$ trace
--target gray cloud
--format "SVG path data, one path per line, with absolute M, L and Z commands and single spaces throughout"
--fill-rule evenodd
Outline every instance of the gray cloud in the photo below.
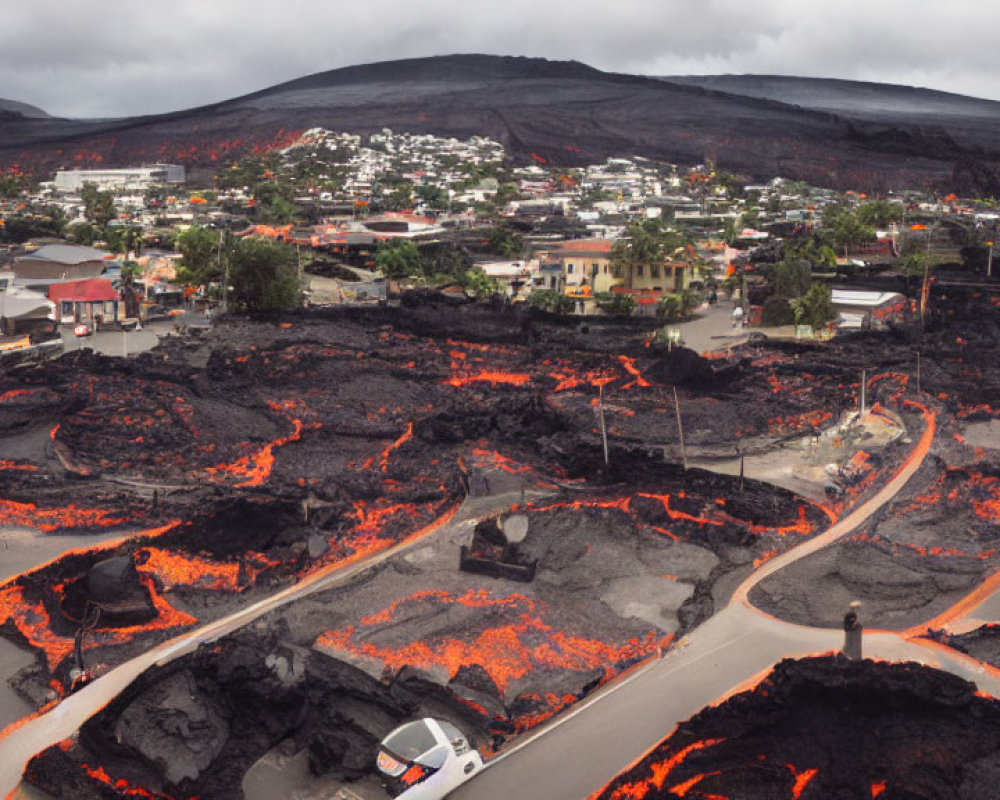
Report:
M 766 73 L 834 77 L 916 85 L 1000 99 L 993 77 L 993 33 L 1000 21 L 1000 7 L 964 0 L 950 2 L 879 0 L 767 0 L 619 0 L 615 3 L 586 0 L 514 0 L 459 3 L 454 0 L 374 0 L 351 4 L 313 0 L 174 0 L 166 5 L 109 0 L 69 3 L 64 0 L 34 0 L 4 9 L 5 46 L 0 51 L 0 96 L 33 104 L 62 116 L 107 116 L 163 112 L 221 100 L 315 72 L 361 63 L 438 54 L 480 52 L 579 60 L 605 70 L 650 74 Z

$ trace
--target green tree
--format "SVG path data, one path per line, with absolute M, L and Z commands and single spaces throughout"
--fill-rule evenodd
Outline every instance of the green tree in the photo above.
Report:
M 414 200 L 412 185 L 406 182 L 402 182 L 395 186 L 392 192 L 387 196 L 387 207 L 391 210 L 399 210 L 411 208 Z
M 462 285 L 465 290 L 472 293 L 475 297 L 480 298 L 489 297 L 499 291 L 499 286 L 496 280 L 487 275 L 483 268 L 475 267 L 466 271 L 462 281 Z
M 290 247 L 265 237 L 247 237 L 238 241 L 233 249 L 231 268 L 232 300 L 238 306 L 251 313 L 266 313 L 292 310 L 301 306 L 303 286 L 298 272 L 296 254 Z
M 73 242 L 81 245 L 92 246 L 95 241 L 98 237 L 98 232 L 92 224 L 85 222 L 81 222 L 73 224 L 69 227 L 66 233 L 68 239 Z
M 873 200 L 859 206 L 856 213 L 859 221 L 864 225 L 875 228 L 887 228 L 891 223 L 901 221 L 903 217 L 903 208 L 901 204 L 880 200 Z
M 928 264 L 927 254 L 923 251 L 914 251 L 905 255 L 898 259 L 895 265 L 895 270 L 898 274 L 910 277 L 919 277 L 923 276 L 925 268 L 925 264 Z
M 118 215 L 114 205 L 114 198 L 110 192 L 98 190 L 96 185 L 88 182 L 83 185 L 80 192 L 84 205 L 84 214 L 87 219 L 99 226 L 104 226 Z
M 103 226 L 99 232 L 99 240 L 103 245 L 104 248 L 112 253 L 120 253 L 124 251 L 125 234 L 125 230 L 119 227 Z
M 467 250 L 462 245 L 452 242 L 447 242 L 439 248 L 432 262 L 425 262 L 425 274 L 431 284 L 438 285 L 454 282 L 462 283 L 466 272 L 473 268 L 473 262 Z
M 256 201 L 255 212 L 257 218 L 266 223 L 281 225 L 292 223 L 299 217 L 301 210 L 292 201 L 292 188 L 287 184 L 271 182 L 266 182 L 257 185 L 254 191 L 254 197 Z
M 763 306 L 762 311 L 761 322 L 764 327 L 775 327 L 789 325 L 795 323 L 795 317 L 794 312 L 788 299 L 777 295 L 773 295 L 766 300 Z
M 819 330 L 836 317 L 832 304 L 832 291 L 828 285 L 820 283 L 814 283 L 802 297 L 791 299 L 790 304 L 793 310 L 796 323 L 802 325 L 809 325 L 815 330 Z
M 416 192 L 417 196 L 425 205 L 434 210 L 444 210 L 448 207 L 449 199 L 447 192 L 440 187 L 435 185 L 422 185 L 417 188 Z
M 657 315 L 665 322 L 670 323 L 679 321 L 682 317 L 682 302 L 680 294 L 666 293 L 661 296 L 657 306 Z
M 662 263 L 664 259 L 664 249 L 663 232 L 653 219 L 642 223 L 635 223 L 629 226 L 625 237 L 617 241 L 612 249 L 612 262 L 616 269 L 623 273 L 627 285 L 631 285 L 633 276 L 638 267 L 648 268 Z
M 722 238 L 726 243 L 731 245 L 734 240 L 738 238 L 740 232 L 738 220 L 731 217 L 726 219 L 722 233 Z
M 554 289 L 538 289 L 528 296 L 528 303 L 534 307 L 560 314 L 566 314 L 570 313 L 574 310 L 576 302 L 571 298 Z
M 491 251 L 508 259 L 520 256 L 524 249 L 524 240 L 522 236 L 511 228 L 507 222 L 502 222 L 494 227 L 490 234 L 489 241 Z
M 520 192 L 518 186 L 513 183 L 500 183 L 492 202 L 498 207 L 506 205 L 509 201 L 514 200 L 520 197 Z
M 676 322 L 690 317 L 694 310 L 703 301 L 699 292 L 687 287 L 679 293 L 666 293 L 662 295 L 657 307 L 657 315 L 664 321 L 668 323 Z
M 631 295 L 606 292 L 599 292 L 594 295 L 594 299 L 597 306 L 607 313 L 613 316 L 626 317 L 631 315 L 637 305 L 635 299 Z
M 397 239 L 382 243 L 378 248 L 375 255 L 375 266 L 386 279 L 396 281 L 405 280 L 411 278 L 423 279 L 425 277 L 424 260 L 415 244 L 410 241 Z
M 809 260 L 792 256 L 783 259 L 774 265 L 770 272 L 775 295 L 786 298 L 798 297 L 806 293 L 812 284 L 812 266 Z
M 182 256 L 177 272 L 177 282 L 182 285 L 191 286 L 207 286 L 214 283 L 221 283 L 226 261 L 231 255 L 234 246 L 231 234 L 196 226 L 192 226 L 178 235 L 175 246 Z
M 822 233 L 825 242 L 846 255 L 850 248 L 873 239 L 875 234 L 874 228 L 861 220 L 856 212 L 845 206 L 831 206 L 824 214 Z
M 19 213 L 4 218 L 4 228 L 0 228 L 4 239 L 11 242 L 22 243 L 37 237 L 62 237 L 64 233 L 66 224 L 66 215 L 59 206 L 35 204 L 27 207 Z

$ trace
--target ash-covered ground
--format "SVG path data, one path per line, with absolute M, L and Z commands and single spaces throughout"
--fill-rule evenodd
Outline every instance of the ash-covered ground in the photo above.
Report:
M 23 444 L 0 472 L 0 519 L 57 531 L 143 525 L 146 533 L 110 548 L 71 554 L 0 587 L 4 636 L 38 653 L 37 665 L 14 680 L 38 704 L 69 689 L 76 637 L 87 668 L 99 674 L 157 642 L 216 618 L 320 570 L 332 571 L 407 541 L 416 544 L 333 590 L 305 598 L 141 680 L 85 727 L 79 739 L 50 750 L 33 764 L 28 777 L 57 795 L 104 796 L 113 784 L 177 796 L 238 797 L 241 777 L 255 760 L 282 741 L 307 751 L 314 769 L 351 779 L 372 771 L 375 744 L 396 723 L 422 713 L 453 718 L 487 751 L 553 716 L 630 666 L 654 656 L 706 618 L 752 568 L 817 532 L 873 491 L 905 458 L 926 422 L 912 385 L 915 345 L 906 335 L 866 336 L 829 346 L 751 343 L 718 360 L 649 346 L 641 325 L 568 321 L 481 308 L 419 305 L 411 308 L 303 316 L 277 323 L 222 322 L 208 339 L 175 340 L 129 362 L 81 354 L 0 379 L 0 428 Z M 820 504 L 763 482 L 683 468 L 672 386 L 677 385 L 687 450 L 707 459 L 768 449 L 829 427 L 838 447 L 816 446 L 865 467 Z M 508 518 L 515 506 L 529 527 L 519 555 L 538 567 L 530 584 L 460 572 L 457 557 L 478 516 Z M 955 366 L 943 331 L 938 352 L 924 351 L 924 388 L 933 387 L 940 413 L 989 415 L 982 386 L 996 379 L 986 358 L 967 398 L 965 364 Z M 863 424 L 832 429 L 855 406 L 861 367 L 868 366 L 873 411 L 905 434 L 877 443 Z M 930 602 L 944 603 L 976 578 L 958 568 Z M 802 604 L 792 595 L 773 604 L 779 616 Z M 604 464 L 601 411 L 609 439 L 609 463 Z
M 973 800 L 995 796 L 996 777 L 1000 768 L 1000 701 L 978 695 L 974 683 L 913 663 L 894 664 L 823 657 L 779 663 L 759 686 L 695 715 L 632 767 L 613 779 L 597 797 L 601 800 L 653 800 L 671 798 L 744 800 L 872 798 L 949 798 Z

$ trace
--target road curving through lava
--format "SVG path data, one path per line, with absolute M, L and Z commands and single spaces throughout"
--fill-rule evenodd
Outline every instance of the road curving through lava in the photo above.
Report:
M 839 649 L 844 639 L 840 630 L 807 627 L 775 619 L 752 607 L 747 595 L 762 579 L 850 534 L 895 497 L 922 466 L 936 435 L 936 416 L 927 406 L 907 400 L 907 404 L 921 411 L 925 425 L 920 438 L 899 469 L 881 490 L 818 536 L 764 563 L 735 589 L 727 606 L 693 631 L 674 650 L 592 696 L 492 761 L 479 777 L 450 795 L 455 800 L 505 800 L 511 796 L 545 797 L 549 800 L 583 800 L 602 788 L 620 770 L 659 743 L 681 721 L 737 691 L 750 687 L 782 658 L 798 658 Z M 946 654 L 922 641 L 910 641 L 898 633 L 882 632 L 866 638 L 866 652 L 884 660 L 914 660 L 970 678 L 984 680 L 985 690 L 1000 697 L 1000 678 L 978 671 L 968 659 Z
M 39 752 L 71 736 L 91 717 L 113 700 L 147 669 L 171 661 L 195 650 L 201 645 L 232 633 L 268 613 L 295 600 L 345 582 L 370 567 L 422 543 L 426 538 L 452 525 L 471 526 L 478 520 L 477 514 L 488 514 L 498 505 L 509 506 L 513 496 L 501 495 L 476 501 L 468 497 L 464 504 L 455 504 L 429 525 L 411 534 L 399 544 L 374 555 L 346 564 L 341 561 L 318 570 L 293 585 L 227 616 L 179 635 L 116 667 L 49 709 L 21 719 L 0 732 L 0 797 L 8 797 L 18 786 L 28 761 Z
M 927 408 L 914 403 L 923 411 L 926 423 L 922 436 L 905 463 L 882 490 L 821 535 L 764 564 L 736 589 L 727 607 L 700 626 L 681 645 L 602 690 L 495 759 L 479 777 L 453 794 L 454 799 L 504 800 L 513 795 L 579 800 L 596 790 L 625 765 L 660 741 L 673 725 L 767 670 L 775 661 L 839 648 L 841 635 L 838 631 L 803 627 L 773 619 L 751 608 L 747 594 L 762 578 L 826 546 L 854 530 L 885 504 L 891 501 L 922 464 L 935 434 L 935 418 Z M 0 732 L 4 757 L 0 763 L 0 797 L 14 790 L 31 756 L 71 735 L 149 667 L 175 659 L 241 627 L 288 602 L 347 580 L 379 561 L 396 554 L 449 523 L 456 508 L 418 535 L 372 558 L 332 571 L 319 571 L 287 589 L 226 617 L 177 637 L 110 671 L 50 710 Z M 930 652 L 918 642 L 909 642 L 908 652 Z

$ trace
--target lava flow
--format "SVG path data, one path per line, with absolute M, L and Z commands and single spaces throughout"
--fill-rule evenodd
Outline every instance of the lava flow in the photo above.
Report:
M 992 772 L 1000 761 L 1000 702 L 978 696 L 974 685 L 951 675 L 912 663 L 848 662 L 831 656 L 781 661 L 763 682 L 681 723 L 672 734 L 595 794 L 591 800 L 650 800 L 758 797 L 815 800 L 834 796 L 877 797 L 890 790 L 899 796 L 988 797 L 993 788 Z M 933 736 L 934 747 L 927 747 L 928 735 Z
M 515 702 L 517 684 L 529 674 L 540 671 L 601 672 L 605 677 L 659 652 L 672 638 L 651 629 L 645 636 L 618 643 L 599 640 L 556 629 L 546 620 L 547 610 L 536 601 L 522 594 L 493 596 L 484 590 L 470 590 L 460 596 L 442 591 L 420 591 L 340 630 L 326 631 L 317 638 L 316 647 L 346 661 L 376 665 L 376 671 L 394 673 L 406 667 L 441 673 L 443 684 L 457 677 L 463 668 L 476 666 L 484 670 L 507 706 Z M 422 626 L 414 620 L 436 618 L 441 606 L 463 607 L 462 636 L 431 634 L 426 640 L 408 640 L 395 621 L 404 615 L 414 630 Z M 535 710 L 530 716 L 534 725 L 544 717 Z M 565 705 L 563 699 L 554 696 L 545 701 Z

